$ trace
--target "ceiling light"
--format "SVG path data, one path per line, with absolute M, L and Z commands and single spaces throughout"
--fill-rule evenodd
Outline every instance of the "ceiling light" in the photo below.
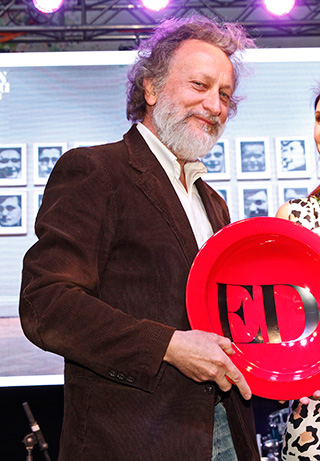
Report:
M 37 9 L 41 12 L 47 14 L 52 13 L 58 10 L 62 5 L 64 0 L 32 0 L 35 7 Z

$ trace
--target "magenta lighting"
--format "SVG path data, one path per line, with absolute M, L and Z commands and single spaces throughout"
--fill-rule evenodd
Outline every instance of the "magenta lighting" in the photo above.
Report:
M 147 8 L 154 11 L 159 11 L 167 7 L 168 3 L 169 5 L 169 0 L 142 0 L 142 4 Z
M 48 13 L 52 13 L 56 11 L 61 7 L 64 0 L 32 0 L 34 5 L 40 12 L 48 14 Z
M 288 14 L 292 9 L 295 3 L 295 0 L 264 0 L 266 7 L 270 13 L 280 16 L 286 14 Z

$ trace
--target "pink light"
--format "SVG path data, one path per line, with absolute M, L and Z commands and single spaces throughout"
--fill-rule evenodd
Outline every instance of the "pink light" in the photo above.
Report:
M 58 10 L 62 5 L 64 0 L 33 0 L 34 5 L 40 12 L 48 14 L 48 13 L 52 13 Z
M 168 6 L 170 0 L 142 0 L 142 4 L 147 8 L 154 11 L 159 11 L 167 7 L 167 4 Z
M 288 14 L 292 9 L 295 3 L 295 0 L 264 0 L 266 7 L 270 13 L 281 16 L 281 15 Z

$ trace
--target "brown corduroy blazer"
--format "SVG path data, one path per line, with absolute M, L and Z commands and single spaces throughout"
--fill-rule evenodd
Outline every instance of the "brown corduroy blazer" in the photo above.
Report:
M 71 150 L 59 159 L 48 182 L 36 224 L 37 242 L 27 253 L 24 259 L 20 309 L 21 323 L 27 337 L 39 347 L 61 355 L 65 358 L 65 409 L 59 460 L 96 461 L 112 460 L 151 461 L 210 461 L 212 444 L 214 405 L 217 397 L 216 386 L 212 383 L 197 384 L 161 360 L 175 329 L 190 330 L 185 305 L 185 291 L 189 270 L 198 248 L 186 214 L 166 174 L 134 125 L 119 143 Z M 254 461 L 259 459 L 250 404 L 242 399 L 234 388 L 224 399 L 239 461 Z M 230 221 L 224 201 L 200 178 L 196 184 L 215 233 Z

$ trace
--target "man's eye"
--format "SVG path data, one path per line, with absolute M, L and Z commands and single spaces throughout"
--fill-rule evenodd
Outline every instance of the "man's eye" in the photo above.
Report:
M 220 95 L 224 100 L 229 101 L 231 97 L 230 95 L 224 92 L 220 92 Z
M 205 86 L 204 85 L 203 83 L 198 81 L 194 81 L 193 84 L 197 87 L 201 88 Z

